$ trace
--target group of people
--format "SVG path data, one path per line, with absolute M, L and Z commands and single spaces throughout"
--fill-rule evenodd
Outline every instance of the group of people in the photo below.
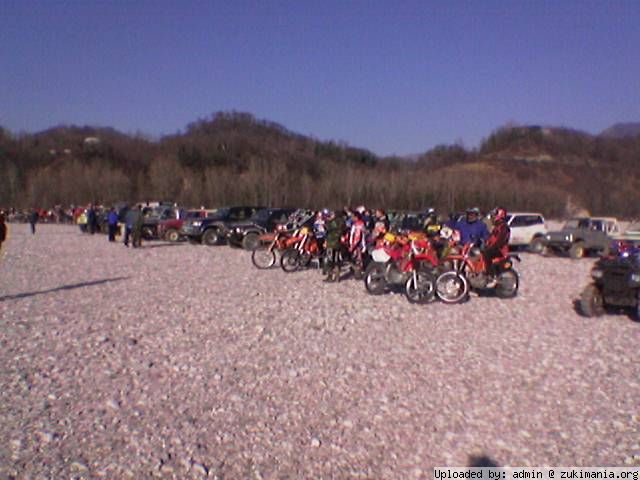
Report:
M 326 251 L 325 267 L 328 274 L 325 281 L 333 281 L 337 277 L 335 273 L 340 270 L 342 262 L 346 259 L 355 263 L 362 262 L 362 258 L 368 247 L 379 242 L 390 229 L 389 217 L 383 209 L 372 211 L 363 206 L 354 209 L 346 207 L 340 211 L 322 210 L 316 213 L 312 223 L 313 232 L 321 248 Z M 435 210 L 429 209 L 418 227 L 431 239 L 439 252 L 444 252 L 444 246 L 452 240 L 460 244 L 471 243 L 481 248 L 487 265 L 492 265 L 492 259 L 507 255 L 510 230 L 507 224 L 507 211 L 499 206 L 489 214 L 490 220 L 482 215 L 480 210 L 476 207 L 467 209 L 464 215 L 450 217 L 448 221 L 442 223 Z
M 125 207 L 117 211 L 115 207 L 109 208 L 104 214 L 104 222 L 107 228 L 108 242 L 116 242 L 116 237 L 120 235 L 120 224 L 124 224 L 123 244 L 127 247 L 131 244 L 132 248 L 137 248 L 141 246 L 142 242 L 142 233 L 144 218 L 141 205 L 137 205 L 131 208 Z M 91 203 L 85 210 L 78 215 L 76 222 L 80 227 L 82 231 L 90 234 L 94 234 L 100 231 L 98 219 L 98 212 Z
M 141 205 L 137 205 L 132 208 L 124 208 L 118 213 L 114 207 L 110 208 L 106 216 L 108 232 L 108 242 L 116 242 L 116 237 L 120 230 L 119 223 L 124 224 L 124 230 L 123 243 L 126 248 L 131 243 L 132 248 L 139 248 L 142 244 L 142 234 L 144 218 Z

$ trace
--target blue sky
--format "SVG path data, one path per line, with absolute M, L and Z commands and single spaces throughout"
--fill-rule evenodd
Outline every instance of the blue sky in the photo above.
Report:
M 14 132 L 33 132 L 61 124 L 111 126 L 127 133 L 139 132 L 155 136 L 182 131 L 188 123 L 222 110 L 246 111 L 300 133 L 324 140 L 344 141 L 382 155 L 421 153 L 436 145 L 458 142 L 473 148 L 493 130 L 509 122 L 570 127 L 596 133 L 616 122 L 640 120 L 640 1 L 428 1 L 306 1 L 62 1 L 0 0 L 0 125 Z

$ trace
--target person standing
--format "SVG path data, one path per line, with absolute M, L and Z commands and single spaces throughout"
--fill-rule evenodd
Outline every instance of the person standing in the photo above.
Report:
M 141 247 L 142 232 L 144 217 L 142 213 L 142 208 L 139 204 L 135 211 L 135 216 L 132 233 L 133 235 L 133 248 L 137 248 Z
M 96 212 L 92 204 L 90 204 L 87 210 L 87 225 L 89 233 L 93 235 L 96 232 L 97 228 L 97 219 Z
M 125 231 L 124 238 L 123 242 L 125 247 L 129 247 L 129 239 L 132 233 L 134 225 L 136 221 L 136 213 L 138 210 L 135 206 L 134 208 L 128 209 L 125 216 Z
M 5 217 L 3 212 L 1 213 L 0 214 L 0 253 L 2 250 L 2 245 L 6 239 L 7 237 L 7 226 L 5 222 Z
M 32 235 L 35 235 L 36 227 L 36 223 L 37 223 L 39 219 L 39 215 L 38 210 L 34 208 L 29 216 L 29 221 Z
M 114 207 L 111 207 L 107 217 L 108 227 L 108 242 L 115 242 L 115 238 L 118 224 L 118 215 Z

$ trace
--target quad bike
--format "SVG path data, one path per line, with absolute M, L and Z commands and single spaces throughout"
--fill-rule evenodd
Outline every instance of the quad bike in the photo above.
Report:
M 387 232 L 379 246 L 371 252 L 372 261 L 365 270 L 364 282 L 366 290 L 372 295 L 379 295 L 385 292 L 388 288 L 403 285 L 406 298 L 412 303 L 429 303 L 435 299 L 435 287 L 434 274 L 438 265 L 437 255 L 430 241 L 423 237 L 410 234 L 406 239 Z
M 285 272 L 290 273 L 306 267 L 310 264 L 313 259 L 320 261 L 322 253 L 317 240 L 309 227 L 302 227 L 299 232 L 299 235 L 292 237 L 289 241 L 294 244 L 283 251 L 280 260 L 281 267 Z
M 603 258 L 597 261 L 591 272 L 593 282 L 587 285 L 581 294 L 578 304 L 580 313 L 587 317 L 595 317 L 600 316 L 612 310 L 626 309 L 634 320 L 640 321 L 640 250 L 634 247 L 614 257 Z
M 481 251 L 470 242 L 461 248 L 453 248 L 441 263 L 448 268 L 445 272 L 440 274 L 436 280 L 436 293 L 441 300 L 446 303 L 458 303 L 466 299 L 470 289 L 481 290 L 493 288 L 497 296 L 501 298 L 511 298 L 516 296 L 519 286 L 519 275 L 513 267 L 513 260 L 520 261 L 520 257 L 515 254 L 502 255 L 492 260 L 490 268 L 486 263 Z
M 275 265 L 277 257 L 277 253 L 281 253 L 288 248 L 293 246 L 299 239 L 298 234 L 298 230 L 293 231 L 288 230 L 286 225 L 277 225 L 275 232 L 262 234 L 259 238 L 261 247 L 266 245 L 266 248 L 258 248 L 252 251 L 251 259 L 254 266 L 260 269 L 268 269 Z

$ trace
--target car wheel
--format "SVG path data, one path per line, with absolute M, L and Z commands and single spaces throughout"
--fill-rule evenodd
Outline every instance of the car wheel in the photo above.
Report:
M 179 241 L 180 235 L 177 229 L 168 229 L 165 233 L 164 237 L 166 241 L 175 242 Z
M 540 237 L 535 237 L 537 238 L 532 239 L 529 245 L 529 251 L 532 253 L 538 254 L 542 254 L 545 248 L 545 244 L 543 239 Z
M 580 312 L 583 315 L 587 317 L 595 317 L 604 314 L 604 303 L 602 295 L 599 289 L 594 284 L 590 284 L 585 288 L 581 294 L 579 302 Z
M 569 251 L 569 254 L 571 258 L 576 259 L 580 259 L 584 257 L 586 252 L 585 251 L 584 243 L 579 241 L 580 242 L 575 242 L 571 247 Z
M 254 233 L 249 233 L 242 239 L 242 245 L 245 250 L 254 251 L 260 246 L 260 242 L 258 234 Z
M 204 232 L 202 239 L 202 242 L 206 245 L 211 246 L 220 245 L 221 241 L 220 235 L 217 229 L 209 229 Z

